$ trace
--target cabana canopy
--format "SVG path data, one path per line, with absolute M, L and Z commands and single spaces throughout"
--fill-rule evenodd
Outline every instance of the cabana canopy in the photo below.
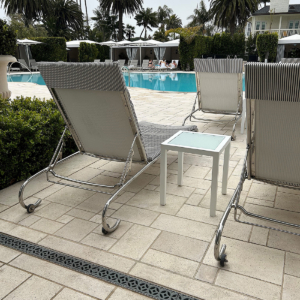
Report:
M 78 48 L 80 47 L 80 43 L 83 42 L 91 44 L 101 44 L 99 43 L 94 41 L 88 40 L 74 40 L 72 41 L 66 42 L 67 49 L 68 48 Z
M 279 39 L 278 44 L 282 45 L 289 44 L 300 44 L 300 35 L 298 34 L 297 34 L 287 37 Z

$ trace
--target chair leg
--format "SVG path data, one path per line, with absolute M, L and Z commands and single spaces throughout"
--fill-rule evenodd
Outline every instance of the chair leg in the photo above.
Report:
M 242 113 L 241 128 L 241 134 L 245 133 L 244 132 L 245 127 L 246 113 L 246 100 L 247 99 L 243 98 L 243 108 Z

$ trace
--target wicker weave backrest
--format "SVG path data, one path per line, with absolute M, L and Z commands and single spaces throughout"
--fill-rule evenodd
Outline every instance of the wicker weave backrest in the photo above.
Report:
M 117 63 L 37 63 L 46 84 L 53 96 L 70 130 L 79 150 L 102 157 L 122 160 L 126 160 L 133 140 L 136 133 L 140 134 L 138 123 L 133 106 L 120 69 Z M 134 160 L 139 161 L 144 161 L 146 157 L 142 140 L 138 136 L 134 149 Z
M 199 108 L 208 111 L 234 113 L 237 111 L 238 103 L 240 103 L 239 111 L 242 111 L 242 83 L 243 61 L 242 59 L 194 59 L 194 64 L 196 75 L 196 80 L 199 104 Z
M 278 184 L 292 186 L 300 186 L 300 153 L 299 155 L 300 144 L 300 64 L 276 64 L 248 63 L 245 68 L 248 129 L 248 144 L 252 144 L 248 162 L 249 173 L 250 177 L 265 181 L 270 181 Z

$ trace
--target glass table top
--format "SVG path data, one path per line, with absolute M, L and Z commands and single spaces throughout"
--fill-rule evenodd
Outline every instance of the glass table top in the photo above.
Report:
M 194 132 L 182 132 L 173 139 L 167 143 L 169 144 L 167 145 L 173 145 L 187 147 L 202 149 L 207 150 L 216 150 L 216 149 L 225 138 L 225 136 L 216 135 L 210 134 L 206 134 Z

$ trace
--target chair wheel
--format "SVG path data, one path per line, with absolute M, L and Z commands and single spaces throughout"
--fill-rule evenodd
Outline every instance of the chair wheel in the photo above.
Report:
M 226 254 L 222 254 L 220 260 L 220 264 L 223 268 L 224 267 L 226 262 L 228 262 L 227 258 L 226 260 L 227 255 Z
M 104 235 L 108 234 L 108 230 L 107 232 L 102 226 L 102 232 Z
M 35 205 L 33 204 L 29 204 L 27 207 L 27 212 L 30 213 L 34 212 L 35 208 Z

